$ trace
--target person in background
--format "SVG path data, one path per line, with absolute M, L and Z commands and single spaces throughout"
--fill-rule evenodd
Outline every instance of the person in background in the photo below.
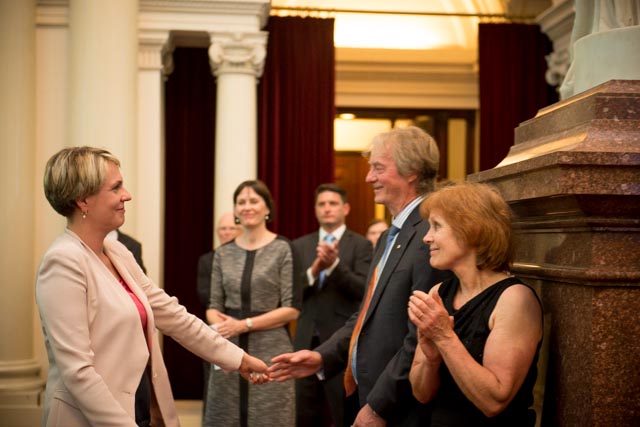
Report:
M 533 389 L 537 375 L 536 364 L 542 338 L 542 306 L 534 290 L 508 272 L 513 255 L 511 233 L 511 210 L 497 191 L 485 184 L 464 183 L 446 187 L 430 195 L 421 205 L 421 213 L 431 225 L 423 241 L 430 246 L 430 264 L 435 268 L 453 270 L 455 277 L 433 287 L 428 293 L 416 291 L 409 301 L 408 315 L 418 329 L 418 343 L 410 375 L 414 395 L 421 402 L 430 402 L 430 425 L 457 427 L 472 426 L 535 426 L 535 412 L 530 408 L 533 403 Z
M 294 345 L 294 350 L 311 349 L 325 341 L 357 311 L 364 294 L 366 278 L 372 255 L 372 246 L 364 237 L 346 228 L 345 219 L 350 210 L 346 191 L 335 184 L 322 184 L 315 190 L 315 212 L 320 228 L 316 231 L 294 240 L 293 245 L 300 255 L 302 267 L 306 269 L 301 275 L 298 282 L 303 292 L 303 307 L 297 323 Z M 297 427 L 330 426 L 340 427 L 348 424 L 343 421 L 346 398 L 341 374 L 323 383 L 313 376 L 296 380 Z
M 207 320 L 222 336 L 231 340 L 264 360 L 268 360 L 281 352 L 291 351 L 292 345 L 287 326 L 298 317 L 301 304 L 301 290 L 293 284 L 298 276 L 296 256 L 291 244 L 287 239 L 268 230 L 267 225 L 275 216 L 275 206 L 269 190 L 263 182 L 256 180 L 242 182 L 236 189 L 233 196 L 234 213 L 243 231 L 236 239 L 220 247 L 215 251 L 212 271 L 210 304 L 207 313 Z M 275 426 L 293 426 L 295 422 L 295 397 L 294 384 L 282 384 L 274 382 L 249 390 L 247 382 L 237 375 L 223 375 L 219 369 L 211 368 L 203 426 Z
M 381 236 L 382 244 L 377 245 L 369 273 L 367 291 L 359 311 L 328 340 L 312 351 L 304 350 L 275 357 L 268 372 L 272 380 L 281 381 L 316 374 L 327 379 L 345 370 L 344 383 L 347 396 L 357 395 L 359 411 L 351 416 L 353 426 L 425 426 L 426 409 L 413 397 L 408 376 L 416 344 L 415 328 L 409 320 L 406 307 L 410 296 L 414 290 L 427 291 L 434 285 L 449 277 L 451 273 L 437 270 L 429 266 L 429 251 L 422 241 L 429 225 L 420 217 L 419 206 L 425 195 L 433 190 L 439 162 L 439 153 L 435 141 L 420 128 L 412 127 L 398 128 L 375 136 L 368 154 L 370 168 L 365 180 L 372 185 L 375 203 L 384 204 L 392 215 L 392 227 Z
M 212 263 L 213 263 L 214 249 L 199 257 L 197 269 L 197 289 L 198 297 L 204 308 L 208 308 L 210 296 Z M 216 228 L 216 233 L 221 246 L 237 237 L 241 233 L 241 228 L 235 222 L 233 212 L 225 212 L 219 217 Z
M 143 262 L 142 255 L 142 244 L 137 240 L 131 236 L 122 232 L 123 231 L 118 230 L 114 230 L 107 234 L 107 238 L 112 238 L 117 240 L 121 242 L 133 255 L 136 261 L 146 275 L 146 269 Z
M 215 250 L 211 250 L 199 257 L 197 267 L 197 276 L 196 287 L 199 300 L 204 308 L 207 309 L 209 304 L 211 284 L 211 277 L 213 258 Z M 238 236 L 241 231 L 240 227 L 235 222 L 233 212 L 229 211 L 224 213 L 219 217 L 215 231 L 221 246 L 232 240 Z M 203 402 L 206 402 L 207 398 L 208 382 L 210 374 L 210 368 L 211 364 L 204 360 L 203 365 Z M 205 408 L 203 404 L 203 415 Z
M 227 372 L 238 370 L 253 382 L 264 382 L 265 363 L 251 356 L 210 328 L 152 282 L 144 273 L 129 250 L 116 239 L 105 239 L 108 233 L 121 227 L 125 218 L 125 203 L 132 199 L 124 186 L 117 159 L 106 150 L 89 147 L 73 147 L 64 149 L 53 155 L 46 164 L 44 179 L 45 196 L 53 208 L 67 219 L 67 227 L 45 253 L 38 269 L 36 284 L 36 299 L 42 324 L 49 365 L 44 401 L 43 425 L 54 427 L 111 425 L 118 426 L 180 425 L 157 337 L 156 330 L 172 337 L 195 354 L 220 366 Z
M 373 219 L 368 224 L 365 236 L 371 243 L 374 248 L 375 248 L 379 238 L 381 234 L 389 228 L 388 224 L 387 224 L 386 220 L 382 219 Z

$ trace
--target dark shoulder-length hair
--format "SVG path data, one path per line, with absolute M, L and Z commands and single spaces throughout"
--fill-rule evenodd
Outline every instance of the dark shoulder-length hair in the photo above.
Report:
M 512 212 L 503 198 L 496 189 L 486 184 L 465 182 L 444 187 L 428 196 L 421 204 L 420 213 L 425 219 L 429 218 L 430 213 L 435 211 L 443 217 L 452 229 L 455 237 L 468 246 L 477 250 L 477 268 L 495 271 L 505 271 L 509 270 L 514 254 L 514 248 L 512 234 Z
M 254 190 L 265 202 L 269 211 L 269 217 L 265 222 L 270 222 L 274 220 L 276 212 L 275 211 L 275 205 L 270 191 L 264 182 L 260 180 L 247 180 L 238 185 L 236 189 L 233 194 L 233 202 L 235 206 L 238 196 L 243 189 L 248 187 Z

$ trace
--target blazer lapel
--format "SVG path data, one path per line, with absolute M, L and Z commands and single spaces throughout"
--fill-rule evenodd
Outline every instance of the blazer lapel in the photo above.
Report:
M 418 208 L 415 208 L 405 221 L 391 249 L 381 275 L 380 275 L 366 316 L 364 322 L 365 324 L 380 300 L 381 296 L 398 264 L 416 233 L 415 226 L 421 219 Z M 384 251 L 377 251 L 375 263 L 377 264 Z M 384 231 L 386 232 L 379 238 L 386 242 L 386 238 L 388 231 Z
M 342 259 L 343 254 L 345 253 L 349 253 L 349 250 L 351 247 L 352 242 L 350 230 L 346 229 L 338 243 L 338 247 L 339 255 Z
M 302 257 L 305 258 L 304 263 L 306 268 L 312 264 L 316 257 L 316 249 L 319 243 L 319 232 L 315 231 L 310 239 L 308 239 L 304 248 L 303 247 L 303 252 Z
M 147 337 L 148 345 L 151 344 L 150 338 L 155 328 L 154 319 L 153 314 L 146 295 L 138 283 L 131 274 L 128 268 L 128 263 L 115 252 L 111 250 L 110 245 L 105 240 L 105 248 L 110 259 L 116 269 L 122 278 L 143 305 L 147 314 Z

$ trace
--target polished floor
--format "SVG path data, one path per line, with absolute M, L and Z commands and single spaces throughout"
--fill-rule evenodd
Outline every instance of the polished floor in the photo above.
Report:
M 181 427 L 202 427 L 202 400 L 177 400 L 176 404 L 181 425 Z

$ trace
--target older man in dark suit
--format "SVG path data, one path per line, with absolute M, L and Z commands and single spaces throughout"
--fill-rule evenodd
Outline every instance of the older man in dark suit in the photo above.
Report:
M 362 236 L 346 228 L 345 219 L 350 210 L 346 190 L 335 184 L 322 184 L 315 190 L 315 214 L 320 226 L 319 230 L 292 241 L 299 254 L 304 271 L 299 282 L 303 290 L 303 307 L 297 323 L 294 345 L 294 350 L 311 349 L 324 342 L 337 330 L 357 311 L 363 296 L 366 283 L 366 278 L 372 255 L 372 247 L 369 241 Z M 342 426 L 346 398 L 341 375 L 337 375 L 330 380 L 321 382 L 314 376 L 299 379 L 296 383 L 297 415 L 297 427 L 321 427 Z
M 344 382 L 346 394 L 358 396 L 359 409 L 352 424 L 356 426 L 424 426 L 426 407 L 418 403 L 413 396 L 408 376 L 416 345 L 416 332 L 408 317 L 407 306 L 410 294 L 417 289 L 425 291 L 450 276 L 450 272 L 440 272 L 429 265 L 429 249 L 422 241 L 429 227 L 419 214 L 419 206 L 425 194 L 433 190 L 439 162 L 438 149 L 434 139 L 416 126 L 392 129 L 373 138 L 369 154 L 370 169 L 365 180 L 373 186 L 375 202 L 386 206 L 393 216 L 391 228 L 380 237 L 369 273 L 366 295 L 358 312 L 328 340 L 313 351 L 305 350 L 276 356 L 269 371 L 273 379 L 280 381 L 316 374 L 329 379 L 345 369 Z
M 197 271 L 197 291 L 199 299 L 205 309 L 209 307 L 212 267 L 214 252 L 213 250 L 200 256 L 198 260 Z M 240 228 L 235 222 L 234 214 L 231 212 L 225 212 L 220 217 L 217 224 L 216 231 L 219 240 L 219 244 L 222 245 L 236 238 L 240 232 Z

